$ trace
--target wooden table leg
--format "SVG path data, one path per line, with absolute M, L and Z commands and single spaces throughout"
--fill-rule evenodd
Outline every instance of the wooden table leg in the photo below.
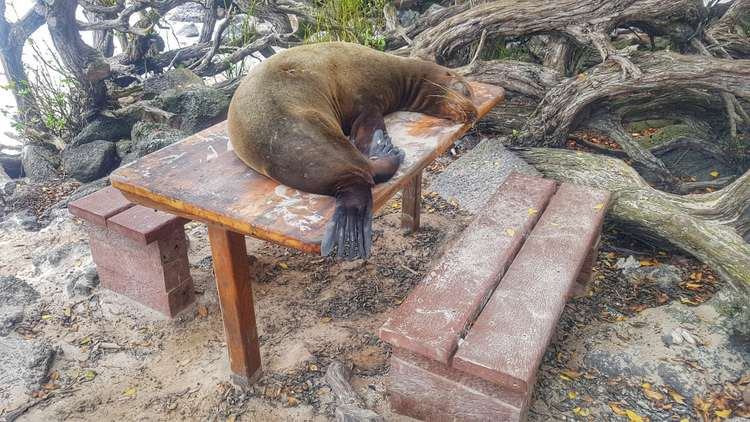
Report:
M 261 360 L 255 316 L 249 264 L 245 243 L 244 235 L 229 231 L 217 226 L 208 225 L 208 232 L 212 253 L 214 270 L 224 326 L 233 382 L 247 387 L 254 383 L 261 375 Z
M 418 231 L 420 224 L 421 198 L 422 172 L 420 171 L 407 183 L 402 192 L 402 204 L 401 227 L 411 232 Z

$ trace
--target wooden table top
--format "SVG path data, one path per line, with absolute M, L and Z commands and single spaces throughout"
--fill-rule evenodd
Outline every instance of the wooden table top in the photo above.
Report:
M 111 183 L 131 201 L 190 219 L 221 226 L 233 231 L 311 253 L 318 253 L 326 225 L 333 213 L 334 201 L 332 197 L 306 193 L 284 186 L 250 169 L 232 152 L 226 129 L 225 121 L 124 166 L 110 176 Z M 412 112 L 396 112 L 385 117 L 386 127 L 394 143 L 405 151 L 406 157 L 397 174 L 388 182 L 376 185 L 373 192 L 374 208 L 379 208 L 427 165 L 451 147 L 453 143 L 469 129 L 469 125 L 454 124 L 448 121 Z M 471 82 L 479 115 L 483 116 L 504 98 L 503 88 Z

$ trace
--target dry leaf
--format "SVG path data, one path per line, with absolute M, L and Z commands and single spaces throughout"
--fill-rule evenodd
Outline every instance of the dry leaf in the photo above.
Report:
M 509 228 L 505 230 L 506 234 L 511 237 L 515 235 L 515 230 L 511 228 Z
M 571 392 L 568 392 L 567 397 L 571 400 L 576 399 L 577 397 L 577 392 L 573 391 L 569 391 Z
M 645 259 L 639 261 L 641 267 L 642 266 L 654 266 L 658 264 L 659 263 L 655 260 Z
M 720 173 L 717 171 L 715 170 L 709 173 L 712 177 L 717 178 L 719 177 Z
M 91 370 L 88 370 L 84 372 L 84 376 L 87 381 L 92 381 L 96 376 L 97 375 L 95 371 Z
M 289 268 L 287 264 L 282 262 L 277 264 L 279 265 L 278 266 L 283 269 L 285 270 Z
M 713 413 L 718 417 L 724 419 L 728 418 L 731 414 L 731 410 L 727 409 L 723 409 L 725 410 L 717 410 Z
M 536 215 L 538 212 L 538 210 L 534 208 L 529 208 L 528 211 L 528 215 Z
M 647 383 L 643 383 L 645 384 L 642 384 L 642 388 L 644 395 L 648 398 L 653 401 L 663 401 L 665 397 L 664 396 L 664 395 L 657 390 L 652 389 L 651 385 Z
M 127 397 L 135 397 L 137 393 L 137 391 L 136 387 L 130 387 L 123 391 L 123 395 Z
M 594 209 L 599 210 L 603 208 L 604 206 L 604 204 L 603 203 L 599 203 L 594 206 Z
M 579 378 L 582 374 L 579 372 L 571 370 L 563 370 L 565 371 L 561 371 L 560 376 L 562 378 L 565 380 L 571 380 Z
M 609 403 L 609 406 L 613 412 L 617 415 L 622 416 L 626 416 L 626 411 L 620 407 L 617 403 Z
M 684 397 L 677 392 L 677 391 L 670 388 L 671 389 L 668 389 L 669 394 L 673 401 L 674 401 L 680 404 L 685 404 Z
M 584 417 L 589 416 L 590 414 L 590 409 L 586 408 L 576 407 L 573 409 L 573 413 L 579 416 Z
M 626 410 L 626 415 L 628 418 L 630 422 L 644 422 L 643 418 L 632 410 Z
M 207 317 L 208 313 L 208 310 L 206 306 L 204 305 L 198 305 L 197 310 L 198 313 L 200 317 L 204 318 Z

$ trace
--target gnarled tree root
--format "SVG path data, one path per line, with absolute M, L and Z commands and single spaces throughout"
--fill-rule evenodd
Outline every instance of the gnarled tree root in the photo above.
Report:
M 750 170 L 728 186 L 716 192 L 683 196 L 666 193 L 652 188 L 630 167 L 621 160 L 602 156 L 559 149 L 532 148 L 519 151 L 521 156 L 546 176 L 559 180 L 605 189 L 613 193 L 612 207 L 608 215 L 619 223 L 635 229 L 646 235 L 665 240 L 709 265 L 717 271 L 737 289 L 750 297 L 750 245 L 745 239 L 750 233 Z

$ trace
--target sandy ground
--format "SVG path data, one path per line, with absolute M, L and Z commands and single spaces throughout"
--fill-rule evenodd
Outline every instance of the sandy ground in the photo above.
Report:
M 405 235 L 399 228 L 399 200 L 390 201 L 376 217 L 373 258 L 367 262 L 340 263 L 250 239 L 246 242 L 255 273 L 253 284 L 264 368 L 263 378 L 247 392 L 230 385 L 221 318 L 212 274 L 210 253 L 205 227 L 194 222 L 187 226 L 191 267 L 198 303 L 171 321 L 127 299 L 99 287 L 86 295 L 68 293 L 67 287 L 92 267 L 84 225 L 61 210 L 54 212 L 51 224 L 38 231 L 22 230 L 13 217 L 0 223 L 0 277 L 13 275 L 39 291 L 39 299 L 26 307 L 25 317 L 12 334 L 30 341 L 47 341 L 57 352 L 46 377 L 37 386 L 0 385 L 0 417 L 20 414 L 19 421 L 177 420 L 286 421 L 330 420 L 335 406 L 323 373 L 333 358 L 354 364 L 353 384 L 368 406 L 389 420 L 407 420 L 390 412 L 385 387 L 389 350 L 374 334 L 381 323 L 419 281 L 451 239 L 470 222 L 470 214 L 426 191 L 422 231 Z M 697 420 L 696 407 L 707 401 L 709 414 L 729 408 L 734 415 L 743 412 L 742 396 L 750 380 L 750 342 L 721 328 L 723 317 L 708 300 L 724 288 L 720 280 L 694 260 L 653 250 L 654 261 L 645 265 L 673 263 L 683 269 L 682 278 L 667 286 L 628 281 L 614 263 L 626 254 L 602 251 L 598 264 L 593 295 L 570 302 L 541 368 L 529 419 L 627 420 L 625 409 L 650 420 Z M 675 327 L 685 327 L 701 340 L 697 345 L 664 346 L 663 335 Z M 705 289 L 697 292 L 680 288 L 696 271 L 706 271 Z M 643 391 L 645 382 L 664 393 L 661 401 L 654 401 Z M 604 245 L 622 244 L 617 233 L 608 227 Z M 683 390 L 698 387 L 681 393 L 683 405 L 670 398 L 668 389 Z M 659 365 L 664 361 L 680 376 L 669 378 Z

